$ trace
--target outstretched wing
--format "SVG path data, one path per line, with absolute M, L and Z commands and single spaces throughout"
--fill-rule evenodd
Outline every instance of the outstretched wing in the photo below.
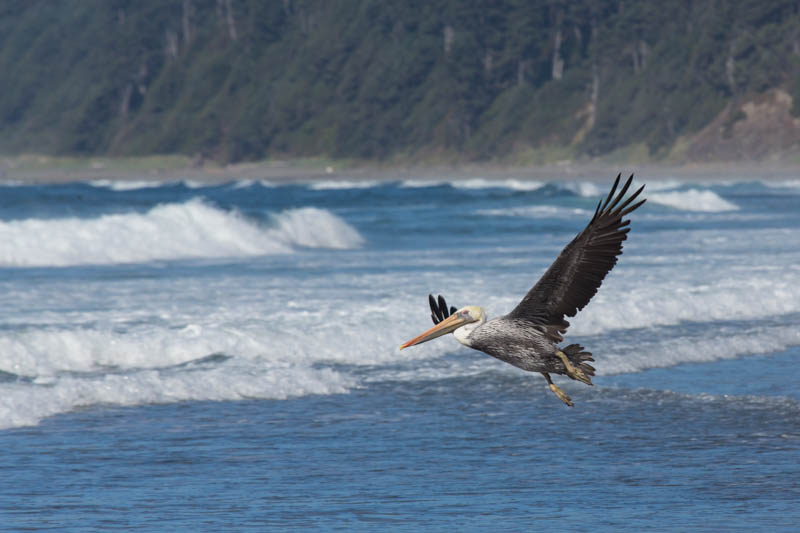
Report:
M 431 317 L 434 324 L 437 324 L 457 311 L 457 307 L 451 307 L 448 309 L 445 299 L 440 295 L 438 297 L 438 301 L 434 299 L 433 295 L 429 294 L 429 303 L 431 310 Z
M 617 262 L 617 258 L 622 252 L 622 243 L 627 237 L 629 220 L 622 221 L 623 217 L 641 206 L 645 200 L 632 204 L 645 187 L 640 188 L 623 201 L 633 179 L 632 174 L 618 194 L 614 196 L 620 180 L 619 174 L 608 196 L 599 202 L 595 214 L 588 224 L 562 251 L 556 260 L 512 312 L 508 316 L 512 318 L 523 319 L 540 326 L 547 336 L 559 343 L 562 339 L 560 333 L 564 333 L 569 325 L 564 316 L 572 317 L 587 304 L 596 293 L 604 278 Z

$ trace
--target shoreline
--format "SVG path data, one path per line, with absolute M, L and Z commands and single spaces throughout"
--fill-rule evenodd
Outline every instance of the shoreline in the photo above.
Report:
M 162 183 L 193 181 L 211 185 L 244 180 L 261 180 L 279 184 L 310 182 L 328 180 L 359 181 L 376 181 L 482 179 L 493 180 L 516 179 L 526 181 L 606 181 L 619 173 L 628 174 L 632 173 L 647 181 L 677 180 L 682 181 L 735 181 L 800 179 L 800 165 L 792 164 L 748 162 L 689 164 L 679 166 L 647 164 L 612 164 L 604 161 L 592 162 L 564 162 L 556 164 L 533 166 L 486 164 L 400 166 L 323 160 L 269 161 L 235 164 L 222 167 L 193 165 L 187 157 L 169 156 L 157 158 L 53 158 L 42 156 L 22 156 L 11 158 L 0 158 L 0 184 L 59 184 L 99 180 L 124 181 L 149 181 Z

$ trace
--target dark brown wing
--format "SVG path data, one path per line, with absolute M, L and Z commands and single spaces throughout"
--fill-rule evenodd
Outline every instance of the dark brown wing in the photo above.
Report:
M 610 192 L 604 201 L 600 201 L 593 217 L 584 230 L 580 233 L 562 250 L 561 254 L 519 304 L 508 316 L 513 318 L 524 319 L 541 326 L 550 326 L 542 329 L 548 336 L 557 342 L 563 340 L 559 334 L 564 332 L 569 325 L 564 316 L 572 317 L 587 304 L 596 293 L 604 278 L 617 262 L 617 258 L 622 252 L 622 243 L 627 237 L 629 220 L 622 221 L 623 217 L 641 206 L 645 200 L 632 204 L 645 187 L 640 188 L 623 201 L 633 179 L 632 174 L 618 194 L 614 196 L 620 179 L 618 175 Z
M 450 307 L 449 310 L 446 302 L 442 295 L 438 295 L 438 303 L 431 293 L 429 294 L 429 305 L 431 309 L 431 317 L 434 324 L 437 324 L 457 311 L 457 307 Z

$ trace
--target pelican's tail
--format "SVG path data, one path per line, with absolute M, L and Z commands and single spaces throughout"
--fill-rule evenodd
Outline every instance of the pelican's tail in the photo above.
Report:
M 583 347 L 577 344 L 571 344 L 561 350 L 567 357 L 572 364 L 583 372 L 587 376 L 595 376 L 595 369 L 587 362 L 594 361 L 590 352 L 584 351 Z

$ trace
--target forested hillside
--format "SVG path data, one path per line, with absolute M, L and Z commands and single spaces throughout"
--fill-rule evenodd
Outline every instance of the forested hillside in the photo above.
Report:
M 319 156 L 400 161 L 448 159 L 468 160 L 533 160 L 634 153 L 655 160 L 786 156 L 800 145 L 800 1 L 522 0 L 2 0 L 0 8 L 0 152 L 103 155 L 188 154 L 225 162 L 281 157 Z

